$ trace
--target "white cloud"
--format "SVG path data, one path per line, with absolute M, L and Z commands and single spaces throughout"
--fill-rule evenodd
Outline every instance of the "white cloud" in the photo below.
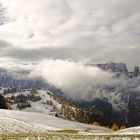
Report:
M 55 49 L 61 49 L 62 53 L 61 52 L 62 58 L 74 60 L 89 59 L 95 62 L 106 61 L 122 61 L 126 62 L 131 65 L 133 63 L 140 64 L 137 60 L 139 58 L 139 54 L 136 55 L 136 59 L 133 58 L 133 62 L 127 59 L 131 57 L 130 52 L 134 52 L 139 50 L 140 42 L 139 44 L 140 30 L 139 26 L 140 18 L 140 0 L 125 0 L 121 1 L 111 0 L 106 1 L 102 0 L 73 0 L 69 1 L 63 0 L 40 0 L 42 1 L 34 0 L 0 0 L 0 4 L 1 2 L 3 7 L 7 8 L 2 13 L 9 17 L 9 22 L 4 24 L 0 26 L 0 40 L 3 40 L 9 43 L 10 48 L 22 49 L 39 50 L 42 48 L 54 49 L 55 53 L 57 53 Z M 65 53 L 65 49 L 69 49 L 71 53 L 67 55 Z M 59 56 L 59 50 L 57 55 L 52 52 L 49 56 Z M 125 55 L 121 53 L 121 49 L 128 52 Z M 40 59 L 44 58 L 43 55 Z M 64 47 L 64 53 L 62 52 Z M 127 48 L 131 48 L 130 50 Z M 10 55 L 10 49 L 9 52 Z
M 9 2 L 8 0 L 2 0 L 2 4 L 6 7 L 10 18 L 11 18 L 11 22 L 2 26 L 0 31 L 3 35 L 4 38 L 11 42 L 14 46 L 18 46 L 22 44 L 22 47 L 29 48 L 35 48 L 53 46 L 58 47 L 56 46 L 61 46 L 65 45 L 65 42 L 67 42 L 68 38 L 72 38 L 68 36 L 64 37 L 62 31 L 66 28 L 71 28 L 71 26 L 75 26 L 77 16 L 73 21 L 73 13 L 72 16 L 72 21 L 71 18 L 71 10 L 68 3 L 63 0 L 57 1 L 59 0 L 44 0 L 40 2 L 36 0 L 21 0 L 19 1 L 13 0 Z M 63 23 L 65 27 L 65 23 L 69 25 L 68 26 L 63 28 Z M 60 29 L 61 27 L 62 25 L 62 29 Z
M 22 61 L 23 62 L 16 60 L 18 59 L 13 59 L 9 57 L 4 57 L 0 58 L 0 68 L 3 68 L 11 70 L 9 71 L 14 70 L 31 70 L 35 68 L 36 68 L 35 62 L 28 62 L 24 61 L 26 62 Z
M 104 90 L 102 92 L 101 87 L 103 88 L 107 86 L 119 86 L 124 88 L 128 85 L 122 79 L 120 80 L 118 79 L 113 78 L 113 74 L 103 71 L 100 69 L 96 67 L 91 66 L 87 66 L 81 63 L 77 63 L 72 61 L 64 60 L 66 61 L 61 60 L 45 59 L 47 60 L 42 60 L 42 62 L 40 63 L 32 74 L 32 76 L 38 76 L 36 75 L 43 77 L 46 81 L 48 83 L 60 89 L 64 92 L 66 96 L 71 98 L 75 100 L 92 100 L 96 97 L 97 98 L 101 98 L 105 97 L 109 94 L 108 91 Z

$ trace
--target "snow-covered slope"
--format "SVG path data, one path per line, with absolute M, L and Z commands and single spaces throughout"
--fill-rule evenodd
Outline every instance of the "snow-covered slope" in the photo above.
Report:
M 55 117 L 45 114 L 39 113 L 35 113 L 20 111 L 4 110 L 0 110 L 0 133 L 9 132 L 38 132 L 36 131 L 43 132 L 49 130 L 59 130 L 70 129 L 84 131 L 89 130 L 93 132 L 99 132 L 97 133 L 106 132 L 110 132 L 110 130 L 105 128 L 96 126 L 79 123 L 65 120 Z
M 27 99 L 28 103 L 29 101 L 31 105 L 31 107 L 23 108 L 22 111 L 34 112 L 47 113 L 45 114 L 55 115 L 56 111 L 56 110 L 60 110 L 61 106 L 61 104 L 59 104 L 56 100 L 55 101 L 51 95 L 52 94 L 54 94 L 50 92 L 45 90 L 37 90 L 37 93 L 33 94 L 36 96 L 39 96 L 40 98 L 41 99 L 37 101 L 33 101 L 29 99 Z M 12 96 L 16 97 L 22 95 L 26 96 L 27 98 L 30 94 L 31 97 L 32 94 L 31 89 L 27 89 L 22 91 L 23 92 L 16 92 L 12 93 L 4 94 L 3 93 L 3 89 L 5 88 L 1 88 L 0 93 L 1 95 L 2 93 L 4 97 L 7 99 L 13 100 L 11 98 Z M 20 110 L 17 107 L 17 103 L 13 103 L 12 106 L 11 104 L 12 110 Z M 51 102 L 50 104 L 48 103 Z M 23 96 L 22 98 L 24 98 Z
M 115 133 L 120 134 L 140 134 L 140 126 L 136 126 L 138 127 L 133 127 L 121 130 L 120 130 Z

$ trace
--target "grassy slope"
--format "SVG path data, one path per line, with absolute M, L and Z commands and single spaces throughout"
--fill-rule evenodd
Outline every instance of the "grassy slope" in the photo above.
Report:
M 14 140 L 41 140 L 39 139 L 46 140 L 57 140 L 55 139 L 64 140 L 64 139 L 71 140 L 88 140 L 92 139 L 93 140 L 98 140 L 96 139 L 101 140 L 140 140 L 140 135 L 124 135 L 102 134 L 104 135 L 96 134 L 92 134 L 84 133 L 86 134 L 72 133 L 67 131 L 67 133 L 59 132 L 60 133 L 56 132 L 42 133 L 26 133 L 10 134 L 1 134 L 0 137 L 1 140 L 11 140 L 9 139 Z

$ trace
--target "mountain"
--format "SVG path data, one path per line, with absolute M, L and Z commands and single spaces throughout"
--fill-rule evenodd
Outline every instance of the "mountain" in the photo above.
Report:
M 84 123 L 89 123 L 89 124 L 97 122 L 102 126 L 112 127 L 115 122 L 119 127 L 123 126 L 128 127 L 136 126 L 140 125 L 140 108 L 139 110 L 140 102 L 140 87 L 139 89 L 140 81 L 140 76 L 139 67 L 137 66 L 134 67 L 134 71 L 129 71 L 125 63 L 107 63 L 103 64 L 97 64 L 96 66 L 100 68 L 101 70 L 106 71 L 113 74 L 115 79 L 117 79 L 117 84 L 103 85 L 98 86 L 93 88 L 93 93 L 96 97 L 89 101 L 74 100 L 65 96 L 62 91 L 44 82 L 42 78 L 34 78 L 30 77 L 30 71 L 11 71 L 4 69 L 0 69 L 0 86 L 2 87 L 0 92 L 4 95 L 6 99 L 10 101 L 14 110 L 20 110 L 34 112 L 40 112 L 58 116 L 67 119 L 77 121 Z M 36 89 L 37 90 L 35 94 L 31 91 Z M 87 64 L 91 66 L 93 64 Z M 56 107 L 59 106 L 59 108 Z
M 134 71 L 129 71 L 125 63 L 112 63 L 114 62 L 110 63 L 98 64 L 96 66 L 106 71 L 108 71 L 114 73 L 119 77 L 120 76 L 124 76 L 132 78 L 137 77 L 139 77 L 140 75 L 140 71 L 138 66 L 136 66 L 134 67 Z
M 139 67 L 137 66 L 134 67 L 134 71 L 129 71 L 125 63 L 107 63 L 103 64 L 97 64 L 96 66 L 100 68 L 100 69 L 113 75 L 112 81 L 108 84 L 104 85 L 100 85 L 94 88 L 93 90 L 94 98 L 89 96 L 89 101 L 78 100 L 74 101 L 71 99 L 69 99 L 71 103 L 69 104 L 73 104 L 77 106 L 77 108 L 82 108 L 82 110 L 80 109 L 79 113 L 83 119 L 76 118 L 77 119 L 76 120 L 88 123 L 98 122 L 100 125 L 105 126 L 112 127 L 114 123 L 118 125 L 119 127 L 123 126 L 128 127 L 136 126 L 140 125 L 140 112 L 139 108 L 140 104 L 140 76 Z M 70 106 L 69 111 L 64 111 L 64 116 L 67 116 L 67 118 L 72 119 L 76 117 L 74 117 L 75 115 L 73 110 L 72 112 L 72 106 L 71 108 Z M 91 64 L 87 64 L 91 66 L 93 65 Z M 67 112 L 71 112 L 71 114 L 69 113 Z M 68 117 L 71 116 L 73 117 Z
M 119 76 L 121 75 L 128 76 L 128 72 L 129 74 L 127 67 L 125 63 L 106 63 L 104 64 L 97 64 L 96 66 L 104 70 L 109 71 L 115 73 Z

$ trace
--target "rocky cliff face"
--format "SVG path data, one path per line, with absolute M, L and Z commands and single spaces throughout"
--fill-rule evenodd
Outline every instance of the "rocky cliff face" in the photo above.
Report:
M 97 64 L 96 66 L 106 71 L 112 72 L 112 73 L 116 74 L 117 77 L 124 76 L 132 78 L 137 77 L 139 77 L 140 75 L 140 73 L 139 66 L 135 66 L 133 71 L 129 71 L 125 63 L 105 63 L 103 64 Z
M 115 73 L 119 75 L 123 75 L 128 76 L 128 70 L 125 63 L 106 63 L 104 64 L 97 64 L 98 67 L 104 70 L 105 70 Z

